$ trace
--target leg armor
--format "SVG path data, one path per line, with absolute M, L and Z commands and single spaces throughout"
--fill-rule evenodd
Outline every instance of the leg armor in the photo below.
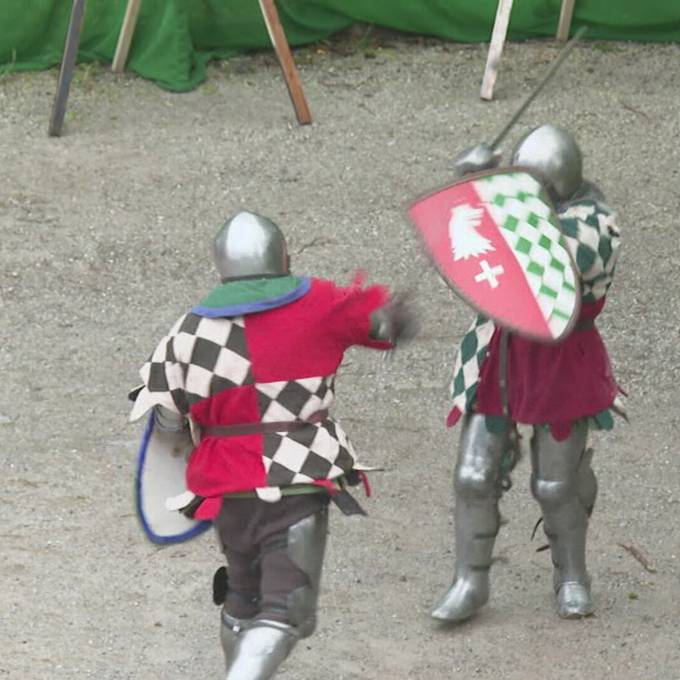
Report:
M 290 592 L 287 599 L 288 622 L 295 627 L 300 638 L 308 637 L 314 632 L 316 625 L 316 612 L 328 526 L 328 508 L 326 507 L 313 515 L 306 517 L 290 527 L 288 531 L 287 555 L 291 562 L 305 575 L 307 583 Z
M 232 631 L 233 635 L 228 643 L 230 651 L 231 660 L 227 665 L 226 680 L 267 680 L 273 677 L 281 664 L 287 657 L 298 640 L 298 635 L 293 627 L 276 621 L 270 621 L 263 619 L 256 619 L 245 628 L 237 632 Z M 224 645 L 225 633 L 222 637 Z
M 597 482 L 591 466 L 592 450 L 585 450 L 588 431 L 587 422 L 574 423 L 569 437 L 563 441 L 554 440 L 548 428 L 536 427 L 531 443 L 532 455 L 532 475 L 531 482 L 532 494 L 541 506 L 545 532 L 549 540 L 554 568 L 554 587 L 556 592 L 559 615 L 564 618 L 580 618 L 593 613 L 589 579 L 585 561 L 586 537 L 589 517 L 593 509 L 597 492 Z
M 238 619 L 229 615 L 223 607 L 221 614 L 220 638 L 226 661 L 227 667 L 229 666 L 230 660 L 234 658 L 235 649 L 240 635 L 243 631 L 251 622 L 251 620 L 246 620 Z
M 469 618 L 489 599 L 489 573 L 495 539 L 500 526 L 498 502 L 502 493 L 501 462 L 505 453 L 511 445 L 509 420 L 504 432 L 488 432 L 484 415 L 472 414 L 464 422 L 461 435 L 460 452 L 454 474 L 455 502 L 455 542 L 456 564 L 453 584 L 431 613 L 435 619 L 450 621 L 462 621 Z
M 316 624 L 316 610 L 328 524 L 328 509 L 325 507 L 314 514 L 303 518 L 281 532 L 275 533 L 263 540 L 260 563 L 262 572 L 260 610 L 253 619 L 244 621 L 230 616 L 223 610 L 222 619 L 221 638 L 227 661 L 227 680 L 266 680 L 271 678 L 299 640 L 312 634 Z

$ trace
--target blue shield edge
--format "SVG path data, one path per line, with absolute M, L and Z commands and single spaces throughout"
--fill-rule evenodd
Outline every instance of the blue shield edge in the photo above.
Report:
M 212 526 L 212 522 L 190 519 L 177 510 L 166 509 L 165 501 L 186 491 L 185 473 L 187 458 L 193 448 L 193 443 L 188 431 L 178 433 L 164 432 L 154 427 L 154 418 L 151 412 L 143 435 L 138 453 L 135 480 L 135 503 L 138 518 L 148 539 L 154 543 L 164 545 L 186 541 L 196 537 L 204 532 Z

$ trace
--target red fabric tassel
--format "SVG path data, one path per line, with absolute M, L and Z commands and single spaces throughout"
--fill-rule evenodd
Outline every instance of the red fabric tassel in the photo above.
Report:
M 357 471 L 358 474 L 363 484 L 366 497 L 370 497 L 372 495 L 372 491 L 368 476 L 364 471 Z
M 462 415 L 462 412 L 457 408 L 459 407 L 454 407 L 450 412 L 446 420 L 446 426 L 450 428 L 454 426 L 458 422 Z
M 222 508 L 223 500 L 222 496 L 213 497 L 207 498 L 199 505 L 194 514 L 194 519 L 201 520 L 214 520 L 217 516 Z
M 325 488 L 329 494 L 334 494 L 338 493 L 338 489 L 335 483 L 331 480 L 326 479 L 316 480 L 312 484 Z

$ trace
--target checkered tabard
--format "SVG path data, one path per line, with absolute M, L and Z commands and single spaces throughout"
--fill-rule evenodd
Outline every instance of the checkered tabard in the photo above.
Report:
M 474 182 L 475 188 L 500 230 L 501 234 L 517 259 L 554 337 L 561 335 L 572 317 L 578 296 L 576 277 L 557 222 L 557 218 L 539 182 L 528 173 L 515 172 L 488 176 Z
M 454 375 L 451 386 L 454 405 L 463 413 L 469 410 L 475 400 L 481 366 L 486 356 L 487 348 L 495 329 L 494 322 L 479 314 L 461 341 L 454 368 Z
M 568 206 L 560 215 L 560 222 L 567 247 L 571 253 L 579 271 L 582 284 L 582 299 L 586 302 L 593 302 L 603 298 L 612 282 L 620 245 L 620 233 L 615 217 L 606 206 L 590 201 L 576 201 Z
M 256 383 L 251 359 L 246 340 L 246 318 L 206 317 L 190 312 L 178 320 L 140 371 L 145 386 L 137 393 L 131 419 L 136 419 L 155 406 L 160 405 L 191 417 L 191 408 L 196 403 L 233 389 L 236 404 L 247 403 L 249 424 L 285 423 L 271 428 L 281 432 L 271 432 L 264 426 L 256 437 L 250 437 L 248 445 L 256 445 L 266 474 L 266 487 L 277 487 L 335 479 L 352 470 L 356 462 L 356 453 L 344 430 L 329 417 L 314 423 L 314 415 L 330 408 L 334 400 L 335 375 L 314 376 L 288 380 Z M 226 433 L 223 444 L 227 450 L 244 445 L 237 434 L 231 440 Z M 229 404 L 229 394 L 222 396 L 226 409 Z M 261 483 L 261 471 L 257 471 L 257 483 Z M 260 366 L 259 376 L 267 372 Z
M 141 375 L 150 393 L 170 393 L 174 402 L 180 413 L 186 414 L 193 403 L 232 387 L 253 383 L 251 367 L 245 336 L 243 317 L 231 318 L 209 318 L 189 313 L 179 319 L 168 334 L 159 344 L 150 358 L 141 369 Z
M 334 384 L 335 376 L 325 376 L 308 378 L 291 381 L 284 381 L 264 383 L 254 383 L 258 394 L 258 402 L 262 422 L 282 422 L 296 420 L 308 420 L 316 411 L 329 409 L 334 400 Z
M 263 461 L 267 475 L 267 485 L 272 486 L 283 486 L 302 483 L 310 483 L 318 479 L 334 479 L 351 470 L 356 462 L 356 453 L 346 434 L 338 424 L 330 420 L 326 420 L 320 423 L 312 424 L 291 432 L 265 435 Z
M 562 229 L 564 242 L 575 262 L 580 275 L 582 291 L 582 300 L 593 303 L 605 295 L 612 281 L 620 243 L 620 234 L 613 215 L 604 205 L 590 201 L 579 201 L 570 205 L 558 215 Z M 480 315 L 475 320 L 461 342 L 456 360 L 452 385 L 453 404 L 462 413 L 468 412 L 473 406 L 477 391 L 481 367 L 486 356 L 488 345 L 495 329 L 493 322 Z

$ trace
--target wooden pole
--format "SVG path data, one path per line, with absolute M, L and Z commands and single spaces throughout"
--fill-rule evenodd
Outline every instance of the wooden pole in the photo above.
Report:
M 48 136 L 61 136 L 62 129 L 71 82 L 76 64 L 81 30 L 85 7 L 85 0 L 73 0 L 70 20 L 68 25 L 64 51 L 48 129 Z
M 277 55 L 295 111 L 299 124 L 304 125 L 312 122 L 312 117 L 304 93 L 297 69 L 291 53 L 285 33 L 281 24 L 274 0 L 259 0 L 261 11 L 271 40 Z
M 123 22 L 111 68 L 114 73 L 120 73 L 124 71 L 132 38 L 134 34 L 141 2 L 141 0 L 128 0 Z
M 575 0 L 562 0 L 561 10 L 556 37 L 560 41 L 564 41 L 568 40 L 571 26 Z
M 482 99 L 487 100 L 493 99 L 493 93 L 509 23 L 513 0 L 499 0 L 485 69 L 482 84 L 480 95 Z

